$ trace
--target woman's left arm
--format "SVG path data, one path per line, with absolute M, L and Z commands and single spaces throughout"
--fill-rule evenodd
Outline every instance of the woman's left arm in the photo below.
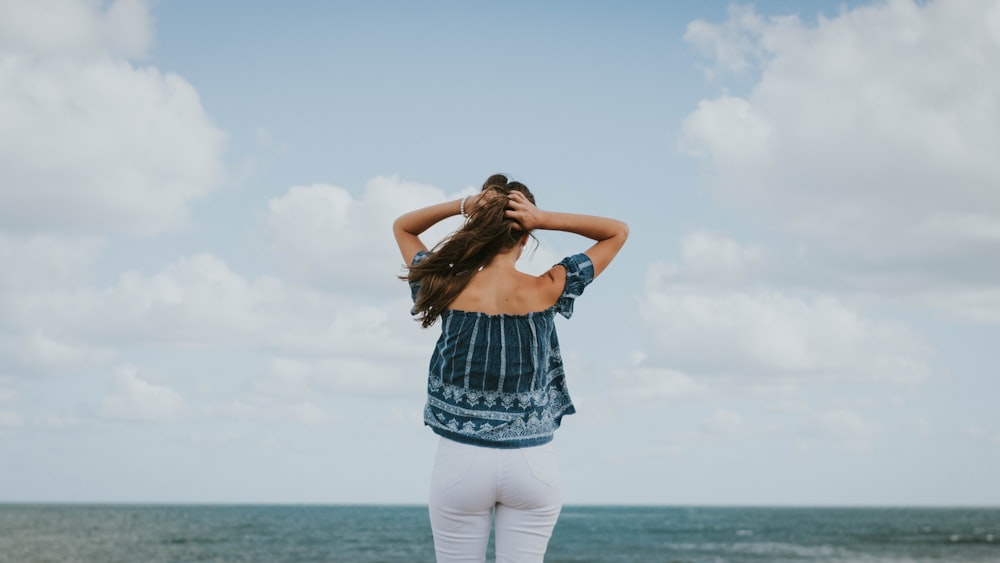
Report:
M 436 204 L 406 213 L 395 220 L 393 224 L 393 231 L 399 249 L 406 264 L 410 264 L 417 253 L 428 249 L 418 236 L 443 219 L 460 214 L 464 203 L 466 215 L 470 210 L 469 204 L 474 204 L 477 196 L 470 196 L 463 199 Z

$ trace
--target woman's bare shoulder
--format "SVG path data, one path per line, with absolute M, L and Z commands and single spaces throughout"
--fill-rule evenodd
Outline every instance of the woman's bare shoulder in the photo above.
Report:
M 535 289 L 544 296 L 544 300 L 553 305 L 563 292 L 566 278 L 566 268 L 560 264 L 557 264 L 545 272 L 540 275 L 535 277 Z

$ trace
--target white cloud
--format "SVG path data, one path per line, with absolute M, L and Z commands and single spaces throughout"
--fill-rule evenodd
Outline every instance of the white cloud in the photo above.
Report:
M 953 286 L 916 292 L 912 299 L 916 302 L 944 312 L 954 318 L 976 323 L 1000 323 L 1000 287 L 995 286 Z
M 93 237 L 64 237 L 44 234 L 40 235 L 16 236 L 0 232 L 0 261 L 4 266 L 0 271 L 0 295 L 42 288 L 67 287 L 86 281 L 91 267 L 104 245 L 103 240 Z
M 115 339 L 132 337 L 139 341 L 196 346 L 203 344 L 209 347 L 249 341 L 248 336 L 260 330 L 260 317 L 262 312 L 275 305 L 271 298 L 280 299 L 283 288 L 280 281 L 268 277 L 251 282 L 230 269 L 227 263 L 214 255 L 199 254 L 168 265 L 159 272 L 148 276 L 136 271 L 129 271 L 122 274 L 117 284 L 99 293 L 92 294 L 89 313 L 76 321 L 93 326 L 96 333 L 106 331 Z
M 224 262 L 213 256 L 204 254 L 180 260 L 149 276 L 133 271 L 124 272 L 115 285 L 100 289 L 82 285 L 66 288 L 43 288 L 37 291 L 23 291 L 6 299 L 4 305 L 11 323 L 29 330 L 45 330 L 96 344 L 163 343 L 194 346 L 199 344 L 212 345 L 231 342 L 252 331 L 262 303 L 272 288 L 280 292 L 280 282 L 269 279 L 251 282 L 232 272 Z
M 629 365 L 614 372 L 616 398 L 632 403 L 659 405 L 667 401 L 693 401 L 714 402 L 721 399 L 748 398 L 793 400 L 808 387 L 848 384 L 881 384 L 915 386 L 931 376 L 927 344 L 904 323 L 867 316 L 854 302 L 827 291 L 786 289 L 771 284 L 765 276 L 774 266 L 759 246 L 742 244 L 721 234 L 699 231 L 681 237 L 681 263 L 650 263 L 644 292 L 640 299 L 639 315 L 647 340 L 645 348 L 635 353 Z
M 993 445 L 1000 446 L 1000 430 L 987 429 L 976 425 L 966 427 L 965 433 L 970 437 L 978 441 L 984 442 Z
M 690 449 L 721 446 L 737 440 L 745 442 L 752 439 L 776 435 L 785 432 L 784 425 L 749 419 L 740 413 L 722 409 L 718 409 L 693 429 L 670 431 L 656 445 L 643 449 L 641 453 L 645 458 L 676 457 L 683 454 Z
M 59 429 L 75 427 L 82 425 L 84 421 L 77 417 L 52 414 L 47 414 L 40 416 L 34 418 L 33 423 L 44 428 L 55 429 Z
M 702 422 L 698 431 L 702 440 L 713 443 L 754 438 L 766 436 L 772 436 L 786 431 L 784 424 L 749 418 L 740 413 L 721 409 L 717 409 L 712 415 Z
M 975 438 L 983 438 L 988 435 L 988 431 L 982 427 L 973 425 L 975 426 L 970 426 L 965 429 L 965 433 L 969 436 Z
M 150 67 L 136 67 L 121 57 L 143 53 L 151 38 L 148 11 L 143 2 L 118 1 L 101 12 L 97 3 L 49 0 L 45 2 L 3 2 L 0 11 L 0 123 L 0 219 L 9 230 L 83 229 L 148 234 L 181 227 L 188 221 L 188 204 L 218 188 L 224 179 L 224 134 L 214 126 L 203 111 L 196 89 L 179 76 Z
M 883 433 L 881 425 L 868 419 L 858 412 L 846 409 L 814 408 L 784 418 L 781 423 L 745 416 L 739 412 L 718 409 L 691 429 L 670 430 L 653 446 L 642 451 L 645 457 L 676 457 L 694 449 L 718 447 L 737 441 L 741 443 L 759 439 L 778 438 L 783 442 L 793 440 L 799 450 L 814 451 L 818 448 L 831 448 L 856 453 L 866 453 L 873 450 L 877 440 Z
M 125 58 L 142 56 L 154 39 L 148 4 L 137 0 L 99 2 L 72 0 L 41 0 L 37 2 L 0 2 L 0 123 L 0 220 L 7 232 L 0 232 L 0 259 L 6 265 L 0 273 L 0 361 L 13 372 L 64 371 L 108 363 L 116 353 L 111 342 L 100 343 L 102 330 L 129 311 L 102 310 L 102 304 L 123 305 L 122 291 L 108 295 L 88 288 L 92 267 L 106 243 L 101 237 L 55 235 L 73 230 L 151 234 L 185 224 L 190 202 L 219 187 L 225 172 L 221 159 L 223 136 L 205 116 L 194 88 L 180 77 L 149 67 L 135 67 Z
M 823 438 L 832 441 L 845 449 L 859 453 L 870 451 L 874 446 L 874 441 L 882 431 L 881 425 L 867 420 L 862 414 L 846 409 L 826 409 L 812 414 L 810 423 L 813 429 Z
M 818 427 L 827 435 L 839 438 L 849 438 L 866 437 L 876 432 L 877 426 L 867 421 L 863 416 L 856 412 L 844 409 L 835 409 L 833 410 L 826 410 L 816 413 L 813 417 Z
M 17 392 L 13 390 L 0 387 L 0 403 L 8 403 L 13 402 L 20 396 Z
M 141 0 L 118 0 L 111 2 L 68 0 L 1 0 L 0 5 L 0 50 L 50 56 L 54 55 L 73 56 L 113 53 L 133 57 L 143 55 L 153 41 L 152 20 L 147 3 Z
M 421 378 L 414 378 L 413 362 L 401 362 L 397 359 L 374 356 L 367 357 L 339 357 L 315 359 L 302 359 L 282 357 L 272 359 L 271 378 L 259 383 L 256 389 L 276 394 L 287 393 L 293 391 L 320 390 L 350 393 L 390 393 L 405 390 L 419 392 L 425 388 Z
M 205 116 L 194 88 L 180 77 L 150 68 L 137 69 L 122 61 L 100 60 L 82 64 L 64 60 L 33 59 L 0 54 L 0 108 L 0 117 L 5 125 L 0 134 L 0 217 L 8 227 L 26 229 L 63 228 L 115 229 L 145 235 L 185 225 L 190 202 L 218 188 L 224 176 L 222 157 L 225 136 Z
M 247 440 L 247 436 L 243 433 L 229 430 L 214 432 L 204 432 L 199 430 L 191 433 L 190 438 L 191 442 L 197 444 L 204 444 L 216 447 L 228 447 L 240 444 Z
M 666 400 L 680 400 L 701 397 L 708 395 L 711 389 L 707 383 L 699 381 L 690 375 L 676 370 L 664 368 L 647 368 L 636 366 L 629 369 L 615 371 L 615 377 L 620 383 L 616 388 L 616 394 L 624 399 L 631 400 L 660 402 Z
M 925 438 L 930 436 L 933 429 L 934 425 L 930 418 L 923 416 L 913 416 L 906 419 L 907 428 L 911 433 L 915 433 L 920 436 Z
M 906 382 L 922 380 L 927 374 L 926 366 L 911 358 L 918 350 L 914 337 L 904 327 L 865 318 L 835 298 L 823 296 L 812 299 L 788 296 L 775 291 L 737 291 L 722 293 L 705 293 L 694 287 L 670 286 L 648 293 L 643 303 L 643 321 L 653 332 L 658 356 L 671 358 L 700 371 L 723 373 L 733 370 L 741 370 L 760 375 L 798 374 L 807 376 L 886 380 Z
M 702 101 L 683 123 L 682 150 L 706 162 L 710 191 L 719 199 L 746 211 L 765 223 L 803 237 L 860 272 L 891 269 L 901 277 L 920 273 L 926 284 L 938 279 L 979 283 L 1000 273 L 1000 158 L 1000 65 L 1000 3 L 992 0 L 918 3 L 898 0 L 850 9 L 809 26 L 794 17 L 762 18 L 750 7 L 731 7 L 729 20 L 721 24 L 693 22 L 686 37 L 725 72 L 760 71 L 748 95 L 725 95 Z
M 0 410 L 0 429 L 11 429 L 18 428 L 24 425 L 24 420 L 22 416 L 16 412 L 5 410 Z
M 19 362 L 19 370 L 51 372 L 63 372 L 90 366 L 98 366 L 106 364 L 114 359 L 115 353 L 112 349 L 105 347 L 93 346 L 83 342 L 74 342 L 54 339 L 42 331 L 35 331 L 19 338 L 15 338 L 0 345 L 0 351 Z
M 719 235 L 697 234 L 685 236 L 682 243 L 683 265 L 651 264 L 639 314 L 649 333 L 653 350 L 635 367 L 656 369 L 669 389 L 697 390 L 688 374 L 731 376 L 737 374 L 775 380 L 887 381 L 901 383 L 920 382 L 930 373 L 918 337 L 902 324 L 868 318 L 832 294 L 795 294 L 765 287 L 705 283 L 706 277 L 725 279 L 744 269 L 744 263 L 756 264 L 760 252 Z M 650 373 L 633 372 L 636 382 L 650 378 Z M 649 390 L 657 386 L 642 385 Z
M 22 376 L 40 372 L 66 374 L 107 363 L 137 346 L 179 350 L 206 350 L 217 352 L 252 350 L 274 355 L 269 376 L 258 384 L 260 393 L 270 396 L 288 395 L 299 380 L 306 390 L 293 396 L 304 401 L 313 393 L 379 393 L 420 392 L 410 376 L 414 365 L 423 365 L 436 334 L 421 330 L 408 314 L 410 305 L 405 284 L 398 282 L 398 298 L 367 305 L 360 300 L 319 291 L 270 277 L 248 278 L 231 269 L 227 263 L 214 255 L 200 254 L 168 264 L 152 275 L 128 270 L 113 284 L 103 288 L 59 287 L 24 290 L 0 296 L 0 308 L 6 312 L 8 338 L 0 346 L 0 358 Z
M 426 383 L 418 376 L 421 371 L 417 366 L 426 366 L 426 351 L 432 343 L 428 342 L 421 347 L 421 357 L 401 358 L 394 350 L 386 349 L 383 353 L 359 351 L 319 356 L 278 356 L 271 359 L 268 374 L 254 381 L 243 395 L 234 399 L 210 404 L 203 408 L 205 415 L 258 420 L 285 420 L 308 425 L 322 425 L 346 422 L 344 398 L 371 395 L 388 396 L 420 396 Z
M 379 426 L 380 430 L 388 432 L 396 432 L 402 429 L 420 429 L 423 425 L 423 408 L 402 408 L 395 406 L 388 410 L 387 414 L 380 419 Z
M 705 422 L 704 428 L 712 433 L 724 436 L 737 436 L 746 432 L 748 427 L 747 422 L 741 414 L 729 411 L 719 410 L 714 413 L 711 418 Z
M 282 196 L 269 200 L 266 223 L 272 237 L 274 253 L 290 271 L 301 278 L 340 289 L 381 289 L 398 293 L 406 287 L 394 277 L 400 273 L 403 262 L 392 236 L 391 227 L 393 220 L 404 212 L 446 200 L 443 190 L 423 184 L 402 181 L 395 177 L 378 177 L 368 182 L 361 199 L 355 199 L 347 189 L 325 184 L 292 187 Z M 425 238 L 429 245 L 460 225 L 456 219 L 429 231 Z
M 681 241 L 681 257 L 684 263 L 684 272 L 686 276 L 702 281 L 723 282 L 743 281 L 762 264 L 762 249 L 756 245 L 744 246 L 729 238 L 710 231 L 698 231 L 685 234 Z
M 186 402 L 180 394 L 166 386 L 154 383 L 142 377 L 138 368 L 128 365 L 124 365 L 115 370 L 113 386 L 109 394 L 103 398 L 99 413 L 108 418 L 131 420 L 154 421 L 174 420 L 185 413 Z
M 203 409 L 203 413 L 208 416 L 233 418 L 249 420 L 278 421 L 289 421 L 310 426 L 322 426 L 342 421 L 335 414 L 311 401 L 301 400 L 291 402 L 283 401 L 267 395 L 256 394 L 250 396 L 231 400 L 220 404 L 210 405 Z M 226 442 L 243 437 L 242 436 L 228 436 Z M 211 441 L 198 436 L 195 441 Z
M 37 318 L 21 322 L 16 311 L 26 303 L 41 299 L 46 295 L 68 291 L 88 281 L 92 265 L 104 244 L 102 240 L 91 237 L 64 237 L 49 235 L 12 236 L 0 232 L 0 261 L 4 266 L 0 273 L 0 365 L 16 372 L 50 372 L 104 364 L 111 360 L 114 354 L 109 348 L 89 345 L 84 338 L 63 334 L 59 327 L 42 322 Z
M 715 61 L 721 69 L 735 73 L 741 73 L 749 70 L 755 66 L 763 56 L 763 48 L 760 44 L 760 35 L 767 25 L 763 18 L 755 12 L 752 6 L 743 6 L 732 4 L 727 9 L 729 18 L 723 25 L 716 25 L 700 20 L 689 23 L 684 39 L 701 51 L 703 55 Z M 708 79 L 714 78 L 716 71 L 709 67 L 704 67 L 704 71 Z
M 368 306 L 355 300 L 290 284 L 273 277 L 248 278 L 231 269 L 225 261 L 211 254 L 200 254 L 175 261 L 150 276 L 137 271 L 125 271 L 114 285 L 101 289 L 81 289 L 43 292 L 24 296 L 6 305 L 14 320 L 23 325 L 42 324 L 58 328 L 62 333 L 88 338 L 90 342 L 159 344 L 193 348 L 242 347 L 259 347 L 299 354 L 385 354 L 405 356 L 414 350 L 406 337 L 400 338 L 401 329 L 409 322 L 406 287 L 400 281 L 400 299 Z

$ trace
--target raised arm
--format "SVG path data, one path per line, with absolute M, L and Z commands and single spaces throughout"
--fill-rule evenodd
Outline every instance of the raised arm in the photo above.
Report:
M 579 214 L 545 211 L 539 209 L 534 205 L 520 192 L 511 192 L 509 196 L 510 201 L 507 216 L 517 221 L 528 230 L 540 229 L 563 231 L 581 235 L 597 242 L 584 252 L 593 262 L 595 278 L 607 267 L 625 243 L 629 233 L 628 227 L 624 222 L 609 218 Z
M 418 236 L 437 223 L 447 218 L 460 214 L 464 200 L 456 200 L 429 206 L 405 213 L 394 221 L 393 230 L 396 241 L 405 263 L 409 264 L 417 253 L 428 248 Z
M 463 214 L 468 215 L 477 206 L 482 192 L 461 199 L 437 204 L 418 209 L 404 214 L 395 220 L 393 224 L 393 232 L 404 261 L 408 264 L 419 251 L 427 250 L 426 246 L 418 236 L 437 223 L 452 216 Z

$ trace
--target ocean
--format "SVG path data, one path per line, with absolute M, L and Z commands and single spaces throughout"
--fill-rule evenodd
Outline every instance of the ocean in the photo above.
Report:
M 781 562 L 907 563 L 912 562 L 1000 562 L 1000 509 L 940 508 L 766 508 L 565 506 L 548 548 L 547 562 L 674 562 L 678 563 Z M 0 562 L 144 562 L 433 562 L 433 544 L 425 506 L 81 505 L 0 505 Z

